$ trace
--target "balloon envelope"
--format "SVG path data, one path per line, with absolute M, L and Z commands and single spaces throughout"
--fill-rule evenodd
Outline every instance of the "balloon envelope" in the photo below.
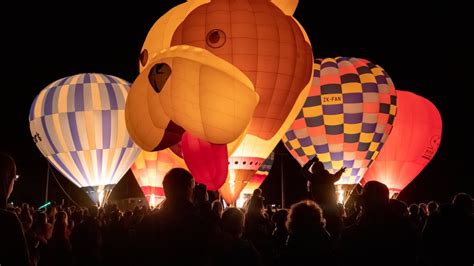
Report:
M 77 186 L 84 188 L 93 201 L 101 203 L 107 198 L 113 187 L 122 177 L 139 154 L 140 150 L 133 142 L 127 133 L 124 116 L 124 111 L 129 83 L 119 78 L 113 76 L 100 74 L 79 74 L 55 81 L 42 90 L 35 99 L 31 107 L 29 116 L 31 133 L 36 144 L 40 151 L 56 169 Z
M 328 171 L 333 173 L 344 166 L 348 168 L 337 184 L 354 184 L 358 183 L 371 163 L 378 155 L 391 130 L 396 111 L 396 91 L 390 77 L 382 68 L 364 59 L 340 57 L 333 59 L 316 60 L 315 64 L 313 84 L 303 107 L 296 119 L 283 138 L 283 142 L 292 155 L 302 165 L 316 155 Z
M 242 192 L 242 194 L 252 194 L 254 190 L 260 187 L 260 186 L 268 175 L 270 171 L 274 161 L 274 153 L 272 153 L 263 163 L 252 177 L 244 188 Z
M 233 142 L 246 131 L 251 134 L 265 140 L 273 138 L 282 127 L 287 128 L 286 122 L 295 105 L 300 109 L 301 105 L 299 98 L 311 80 L 313 55 L 309 39 L 300 24 L 292 17 L 298 1 L 222 1 L 192 0 L 175 7 L 160 18 L 150 30 L 142 48 L 140 64 L 140 74 L 133 84 L 127 104 L 126 113 L 127 128 L 137 144 L 145 150 L 160 150 L 176 144 L 184 130 L 208 142 L 218 144 L 227 144 Z M 281 131 L 276 138 L 281 139 Z
M 442 132 L 442 120 L 440 114 L 435 106 L 428 100 L 411 92 L 403 91 L 397 91 L 397 113 L 391 134 L 377 158 L 363 177 L 364 182 L 375 180 L 386 184 L 392 193 L 398 193 L 408 185 L 423 169 L 430 161 L 437 151 L 440 144 Z
M 155 206 L 165 199 L 162 182 L 164 177 L 169 170 L 180 167 L 180 164 L 176 162 L 170 154 L 171 151 L 167 150 L 156 152 L 148 152 L 142 151 L 133 164 L 132 163 L 131 169 L 150 206 Z

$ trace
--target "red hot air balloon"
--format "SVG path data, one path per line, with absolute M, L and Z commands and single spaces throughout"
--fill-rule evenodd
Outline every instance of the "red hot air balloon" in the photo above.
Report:
M 435 106 L 431 102 L 424 98 L 410 92 L 402 91 L 397 91 L 397 104 L 398 108 L 392 131 L 390 136 L 386 142 L 379 155 L 364 176 L 363 183 L 374 180 L 384 183 L 388 186 L 392 195 L 399 192 L 403 189 L 418 175 L 434 156 L 440 144 L 442 132 L 442 120 L 440 114 Z

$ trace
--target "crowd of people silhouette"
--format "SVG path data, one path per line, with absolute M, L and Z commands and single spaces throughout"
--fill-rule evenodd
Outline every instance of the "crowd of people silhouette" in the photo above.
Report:
M 389 198 L 389 191 L 386 185 L 373 180 L 367 183 L 351 209 L 346 209 L 337 203 L 334 185 L 344 171 L 344 167 L 334 175 L 327 172 L 316 157 L 302 168 L 310 183 L 311 197 L 292 205 L 290 209 L 273 210 L 265 207 L 262 190 L 257 189 L 243 208 L 229 207 L 225 209 L 219 200 L 209 201 L 205 186 L 195 183 L 193 176 L 186 169 L 176 168 L 168 172 L 163 181 L 166 200 L 159 208 L 136 208 L 132 210 L 119 210 L 116 205 L 108 205 L 104 207 L 50 206 L 43 212 L 25 204 L 16 207 L 7 205 L 7 200 L 13 189 L 16 176 L 15 160 L 5 154 L 0 154 L 0 266 L 7 266 L 46 266 L 142 265 L 381 265 L 472 265 L 474 258 L 472 242 L 474 238 L 473 202 L 470 194 L 458 193 L 450 203 L 438 205 L 435 201 L 407 206 L 403 201 Z

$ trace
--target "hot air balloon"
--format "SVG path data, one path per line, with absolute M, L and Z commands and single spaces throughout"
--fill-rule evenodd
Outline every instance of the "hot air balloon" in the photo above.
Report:
M 133 164 L 132 163 L 131 169 L 150 206 L 156 206 L 162 202 L 165 198 L 162 182 L 164 177 L 168 171 L 174 168 L 183 167 L 179 163 L 175 161 L 173 157 L 169 153 L 169 149 L 157 152 L 148 152 L 142 151 Z
M 231 182 L 248 179 L 254 175 L 260 165 L 270 154 L 302 106 L 309 90 L 312 78 L 312 50 L 309 39 L 304 30 L 292 16 L 297 6 L 297 1 L 287 0 L 261 0 L 238 2 L 224 0 L 192 0 L 174 8 L 157 21 L 149 33 L 143 46 L 140 61 L 141 74 L 135 81 L 127 101 L 126 114 L 127 127 L 133 139 L 145 150 L 160 150 L 174 145 L 181 140 L 180 136 L 186 131 L 198 138 L 213 144 L 228 144 L 228 152 L 232 162 L 238 160 L 237 168 L 231 168 L 227 179 Z M 249 163 L 258 161 L 257 165 Z
M 107 198 L 115 184 L 120 180 L 138 155 L 140 151 L 128 135 L 125 124 L 124 113 L 125 103 L 129 87 L 129 83 L 117 77 L 101 74 L 79 74 L 55 81 L 41 91 L 32 104 L 29 117 L 31 133 L 38 148 L 51 164 L 67 178 L 76 185 L 84 189 L 93 201 L 102 205 Z
M 260 187 L 260 186 L 268 175 L 272 167 L 274 160 L 274 153 L 272 153 L 263 163 L 244 188 L 242 192 L 242 194 L 252 194 L 254 190 Z
M 363 59 L 343 57 L 322 59 L 315 62 L 313 85 L 308 97 L 300 113 L 283 138 L 283 142 L 292 155 L 302 165 L 316 155 L 324 165 L 325 169 L 332 173 L 344 166 L 348 168 L 337 184 L 348 185 L 348 189 L 358 183 L 370 165 L 377 156 L 390 133 L 396 112 L 396 91 L 391 79 L 381 67 Z
M 244 188 L 263 164 L 264 160 L 260 158 L 252 157 L 229 157 L 229 172 L 226 180 L 222 187 L 219 190 L 221 195 L 228 205 L 235 203 Z
M 401 91 L 397 90 L 397 114 L 393 125 L 393 129 L 389 137 L 379 155 L 366 173 L 363 178 L 363 183 L 373 180 L 381 182 L 387 185 L 392 196 L 403 189 L 418 175 L 434 156 L 440 144 L 442 131 L 442 122 L 440 114 L 435 106 L 428 100 L 411 92 Z
M 159 19 L 148 33 L 140 55 L 140 74 L 133 84 L 127 101 L 126 112 L 127 129 L 134 140 L 141 148 L 148 151 L 165 149 L 179 142 L 185 131 L 202 140 L 215 144 L 228 144 L 237 140 L 245 133 L 273 144 L 275 135 L 277 139 L 273 147 L 260 158 L 266 159 L 278 141 L 301 107 L 307 94 L 312 77 L 312 48 L 304 30 L 292 16 L 299 1 L 287 0 L 267 0 L 241 1 L 215 0 L 190 0 L 171 10 Z

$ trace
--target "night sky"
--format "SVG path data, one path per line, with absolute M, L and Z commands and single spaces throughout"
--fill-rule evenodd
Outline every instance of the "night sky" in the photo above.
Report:
M 443 118 L 443 134 L 440 148 L 434 158 L 421 174 L 402 192 L 399 198 L 409 203 L 432 200 L 449 201 L 456 192 L 464 191 L 474 195 L 474 175 L 471 169 L 472 135 L 472 97 L 474 86 L 474 68 L 471 36 L 472 32 L 471 14 L 467 14 L 469 9 L 461 6 L 452 7 L 430 1 L 428 5 L 417 7 L 397 2 L 397 6 L 374 6 L 369 3 L 354 3 L 349 5 L 338 1 L 315 6 L 319 1 L 301 1 L 294 16 L 303 25 L 311 39 L 315 58 L 346 56 L 365 58 L 383 67 L 392 78 L 397 89 L 411 91 L 428 99 L 437 106 Z M 14 15 L 8 18 L 2 15 L 2 56 L 3 82 L 0 106 L 1 135 L 0 150 L 11 154 L 16 160 L 21 178 L 17 183 L 12 198 L 15 202 L 29 202 L 38 206 L 44 202 L 47 162 L 34 144 L 29 131 L 28 114 L 33 98 L 48 84 L 63 77 L 86 72 L 95 72 L 114 75 L 132 82 L 137 75 L 137 59 L 148 30 L 158 18 L 171 8 L 182 1 L 170 1 L 160 0 L 152 5 L 138 1 L 115 2 L 115 6 L 98 5 L 90 0 L 56 6 L 45 2 L 29 4 L 21 3 L 3 11 Z M 280 143 L 276 150 L 277 154 L 273 168 L 263 186 L 264 194 L 268 202 L 280 203 L 282 162 L 287 205 L 303 197 L 306 182 L 300 175 L 298 164 Z M 116 188 L 111 198 L 127 197 L 141 194 L 132 175 L 129 171 Z M 88 204 L 87 196 L 53 169 L 61 184 L 77 203 Z M 50 198 L 58 202 L 67 198 L 61 191 L 55 181 L 51 179 Z

